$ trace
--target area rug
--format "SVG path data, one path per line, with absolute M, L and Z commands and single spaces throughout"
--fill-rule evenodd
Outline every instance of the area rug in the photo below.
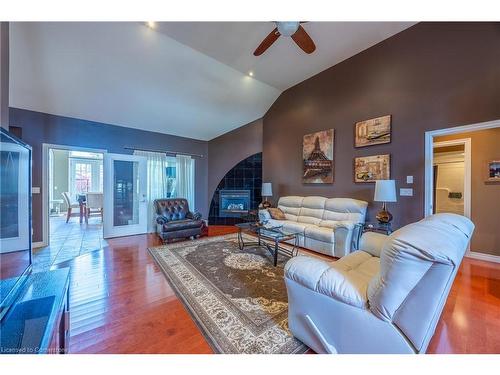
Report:
M 220 353 L 287 353 L 303 353 L 309 348 L 293 337 L 288 328 L 288 311 L 287 294 L 283 276 L 283 266 L 289 258 L 279 255 L 277 268 L 273 266 L 271 256 L 267 250 L 259 247 L 252 247 L 239 250 L 236 233 L 227 236 L 213 237 L 150 248 L 150 252 L 163 271 L 171 285 L 188 310 L 215 352 Z M 245 234 L 245 241 L 256 241 Z

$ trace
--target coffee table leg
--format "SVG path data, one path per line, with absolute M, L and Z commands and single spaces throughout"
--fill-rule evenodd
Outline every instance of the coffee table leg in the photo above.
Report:
M 238 245 L 240 250 L 243 250 L 244 246 L 244 244 L 242 236 L 242 232 L 241 227 L 238 232 Z

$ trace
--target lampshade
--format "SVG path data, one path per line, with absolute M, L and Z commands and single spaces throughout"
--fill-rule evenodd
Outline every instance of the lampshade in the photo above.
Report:
M 396 195 L 395 180 L 377 180 L 375 186 L 374 201 L 381 202 L 397 202 Z
M 272 183 L 266 182 L 268 183 L 262 183 L 262 188 L 261 195 L 265 197 L 269 197 L 273 195 L 272 192 Z

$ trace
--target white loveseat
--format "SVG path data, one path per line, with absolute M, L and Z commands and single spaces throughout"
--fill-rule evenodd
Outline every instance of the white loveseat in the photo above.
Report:
M 454 279 L 475 227 L 469 219 L 459 215 L 440 213 L 406 226 L 388 236 L 369 232 L 362 234 L 360 249 L 336 261 L 327 262 L 308 256 L 298 256 L 291 259 L 285 264 L 285 280 L 288 294 L 289 310 L 289 328 L 295 336 L 318 353 L 424 353 L 433 335 Z
M 357 224 L 364 223 L 367 206 L 367 202 L 349 198 L 328 198 L 317 196 L 286 196 L 279 199 L 278 206 L 285 214 L 286 220 L 277 220 L 270 218 L 269 213 L 262 209 L 259 213 L 260 220 L 266 221 L 273 226 L 281 226 L 286 230 L 299 232 L 299 246 L 332 256 L 341 257 L 347 254 L 351 251 L 353 236 Z

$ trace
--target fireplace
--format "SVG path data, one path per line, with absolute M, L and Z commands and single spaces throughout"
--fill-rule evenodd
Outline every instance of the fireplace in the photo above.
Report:
M 231 213 L 228 217 L 227 213 L 223 213 L 220 206 L 221 202 L 220 196 L 221 192 L 235 190 L 240 191 L 244 190 L 249 192 L 249 203 L 248 207 L 249 211 L 256 210 L 262 199 L 261 193 L 262 179 L 262 153 L 257 153 L 241 161 L 228 171 L 225 176 L 221 179 L 214 192 L 210 203 L 209 220 L 209 225 L 233 225 L 244 222 L 246 214 L 239 214 Z
M 220 190 L 219 199 L 219 217 L 237 217 L 248 214 L 250 207 L 250 190 Z

